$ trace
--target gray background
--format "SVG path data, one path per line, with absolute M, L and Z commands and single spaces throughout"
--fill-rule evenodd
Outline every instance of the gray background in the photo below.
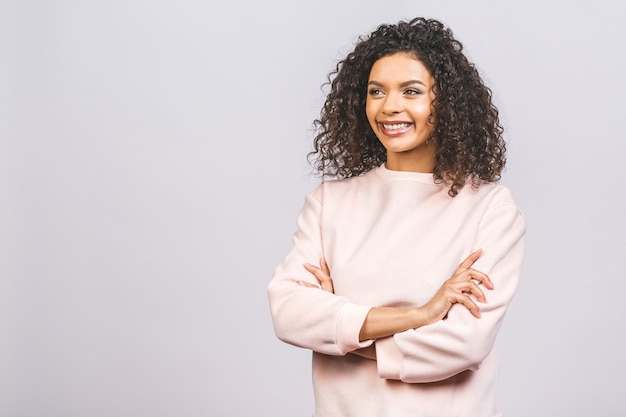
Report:
M 360 1 L 231 1 L 224 4 L 189 0 L 17 1 L 0 2 L 0 417 L 169 416 L 307 416 L 311 414 L 310 353 L 278 342 L 272 331 L 265 289 L 273 269 L 289 248 L 304 195 L 315 185 L 304 156 L 311 145 L 311 123 L 324 99 L 320 86 L 338 58 L 350 50 L 356 37 L 383 23 L 419 15 L 437 18 L 450 25 L 493 90 L 506 127 L 510 162 L 503 181 L 512 189 L 528 220 L 528 246 L 523 281 L 500 336 L 502 407 L 508 417 L 626 415 L 623 375 L 626 370 L 624 335 L 625 171 L 626 24 L 614 1 Z

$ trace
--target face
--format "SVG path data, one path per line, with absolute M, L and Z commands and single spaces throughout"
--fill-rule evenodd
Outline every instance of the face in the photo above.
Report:
M 379 58 L 373 65 L 369 75 L 366 105 L 366 115 L 374 132 L 387 151 L 387 168 L 394 170 L 425 172 L 432 172 L 435 164 L 435 145 L 427 142 L 431 135 L 433 124 L 431 123 L 432 103 L 435 97 L 433 90 L 434 79 L 424 65 L 411 54 L 403 53 L 396 54 Z

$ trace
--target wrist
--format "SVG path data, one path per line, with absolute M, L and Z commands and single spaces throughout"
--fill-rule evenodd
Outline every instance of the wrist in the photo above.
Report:
M 412 309 L 411 314 L 412 312 L 412 315 L 411 319 L 413 324 L 413 329 L 417 329 L 418 328 L 426 325 L 429 324 L 427 318 L 427 314 L 426 310 L 423 306 L 421 307 L 417 307 Z

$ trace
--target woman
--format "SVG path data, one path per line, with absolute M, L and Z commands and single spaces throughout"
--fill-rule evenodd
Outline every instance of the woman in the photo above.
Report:
M 415 416 L 449 416 L 488 417 L 500 415 L 495 396 L 497 365 L 493 349 L 495 338 L 518 284 L 523 257 L 525 222 L 508 189 L 497 183 L 505 163 L 505 145 L 496 107 L 492 104 L 491 93 L 462 51 L 462 46 L 439 21 L 419 18 L 393 25 L 383 25 L 360 41 L 329 77 L 331 88 L 317 124 L 313 155 L 318 172 L 333 179 L 325 181 L 306 197 L 292 248 L 275 271 L 268 288 L 275 333 L 282 341 L 313 350 L 313 377 L 316 417 Z

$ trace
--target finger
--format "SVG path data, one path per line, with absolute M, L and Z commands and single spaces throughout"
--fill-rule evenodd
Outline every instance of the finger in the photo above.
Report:
M 315 278 L 321 283 L 323 279 L 323 271 L 318 267 L 309 263 L 306 263 L 302 266 L 309 272 L 314 275 Z
M 453 292 L 455 296 L 460 293 L 473 296 L 476 300 L 482 303 L 486 303 L 486 298 L 484 293 L 477 284 L 473 281 L 464 281 L 460 282 L 451 283 L 449 287 Z
M 449 282 L 461 282 L 469 280 L 473 280 L 480 284 L 482 284 L 488 289 L 494 289 L 494 286 L 488 275 L 480 271 L 470 268 L 463 271 L 450 278 Z
M 455 275 L 471 267 L 476 260 L 479 259 L 482 254 L 482 249 L 478 249 L 470 254 L 464 261 L 462 261 L 458 268 L 455 271 Z
M 325 258 L 323 256 L 320 260 L 320 263 L 321 269 L 324 274 L 326 285 L 325 290 L 329 291 L 334 293 L 334 287 L 331 276 L 330 275 L 330 270 L 327 263 Z
M 470 296 L 469 296 L 465 294 L 462 294 L 457 297 L 456 298 L 457 304 L 461 304 L 467 308 L 474 317 L 478 318 L 482 317 L 479 309 L 477 305 L 473 301 Z
M 467 287 L 463 290 L 462 291 L 463 293 L 470 294 L 475 297 L 476 300 L 482 303 L 486 303 L 486 298 L 484 292 L 479 288 L 477 284 L 472 281 L 469 281 Z
M 327 263 L 324 257 L 323 256 L 320 260 L 320 265 L 323 272 L 329 276 L 330 276 L 330 271 Z
M 292 279 L 292 281 L 301 286 L 307 287 L 310 288 L 315 288 L 320 289 L 320 286 L 318 285 L 313 284 L 309 282 L 301 280 Z
M 332 281 L 329 275 L 324 272 L 320 268 L 308 263 L 305 263 L 304 266 L 307 271 L 313 274 L 321 285 L 322 289 L 330 292 L 334 292 L 333 287 Z
M 465 271 L 465 273 L 469 278 L 467 278 L 477 282 L 484 285 L 486 288 L 490 289 L 494 289 L 494 285 L 493 283 L 487 274 L 483 273 L 483 272 L 472 269 L 469 269 Z

